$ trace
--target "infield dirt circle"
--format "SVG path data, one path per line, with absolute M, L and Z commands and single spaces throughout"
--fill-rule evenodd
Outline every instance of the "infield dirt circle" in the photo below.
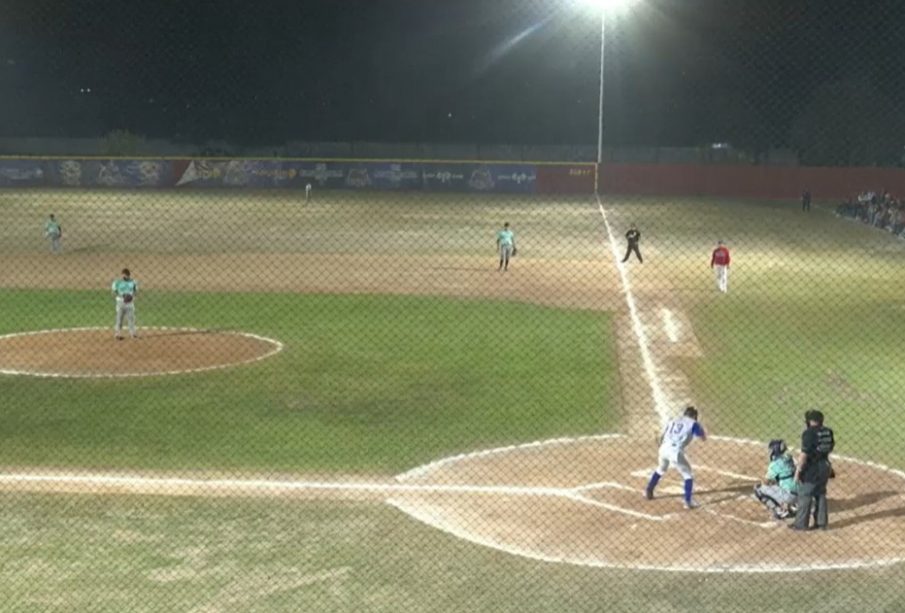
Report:
M 775 521 L 752 495 L 752 488 L 766 468 L 766 444 L 751 441 L 717 437 L 695 446 L 690 455 L 695 471 L 696 497 L 701 506 L 694 510 L 683 509 L 681 479 L 671 471 L 660 484 L 655 500 L 645 500 L 642 494 L 656 458 L 656 449 L 627 436 L 607 435 L 573 439 L 564 439 L 468 454 L 435 462 L 400 476 L 398 481 L 409 486 L 425 486 L 393 495 L 388 502 L 416 519 L 467 540 L 526 557 L 588 566 L 700 572 L 756 572 L 807 571 L 884 566 L 905 561 L 905 497 L 905 473 L 843 456 L 833 460 L 838 476 L 830 485 L 831 530 L 793 533 L 785 522 Z
M 76 328 L 18 333 L 0 336 L 0 374 L 72 378 L 108 378 L 165 375 L 211 370 L 249 363 L 269 357 L 282 350 L 282 344 L 275 340 L 243 332 L 193 329 L 189 328 L 140 328 L 138 338 L 114 339 L 111 328 Z

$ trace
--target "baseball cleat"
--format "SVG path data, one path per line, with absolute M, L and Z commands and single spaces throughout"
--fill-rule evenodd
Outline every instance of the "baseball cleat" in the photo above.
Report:
M 684 503 L 684 508 L 689 510 L 693 510 L 699 508 L 700 505 L 694 500 L 692 500 Z
M 115 339 L 120 341 L 124 340 L 124 337 L 120 336 L 116 336 Z
M 644 495 L 645 499 L 650 500 L 652 500 L 654 496 L 652 495 L 654 494 L 652 489 L 650 488 L 646 488 L 645 491 Z

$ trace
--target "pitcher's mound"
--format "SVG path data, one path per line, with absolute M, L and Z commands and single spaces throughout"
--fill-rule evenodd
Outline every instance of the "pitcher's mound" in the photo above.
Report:
M 46 377 L 89 378 L 107 378 L 164 375 L 203 371 L 249 363 L 272 356 L 282 349 L 282 343 L 271 339 L 243 332 L 209 330 L 185 328 L 139 328 L 139 338 L 114 339 L 112 328 L 76 328 L 8 334 L 0 337 L 0 373 Z

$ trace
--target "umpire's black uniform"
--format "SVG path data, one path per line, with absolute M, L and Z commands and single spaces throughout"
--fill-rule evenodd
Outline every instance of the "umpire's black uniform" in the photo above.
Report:
M 801 451 L 802 460 L 798 470 L 799 479 L 798 490 L 798 508 L 795 522 L 791 527 L 797 530 L 808 530 L 809 520 L 813 507 L 816 527 L 825 530 L 828 526 L 827 485 L 832 469 L 828 456 L 834 450 L 834 438 L 833 431 L 823 425 L 823 414 L 819 411 L 808 411 L 805 416 L 808 427 L 802 434 Z
M 634 225 L 632 225 L 626 234 L 627 246 L 625 256 L 622 262 L 626 262 L 629 258 L 631 253 L 634 252 L 639 261 L 643 263 L 643 260 L 639 249 L 640 233 Z

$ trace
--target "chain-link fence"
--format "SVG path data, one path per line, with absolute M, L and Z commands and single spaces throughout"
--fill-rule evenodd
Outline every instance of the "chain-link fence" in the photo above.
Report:
M 0 262 L 1 610 L 382 611 L 905 611 L 905 457 L 902 450 L 905 346 L 904 74 L 900 50 L 905 14 L 896 2 L 584 2 L 565 0 L 143 3 L 7 1 L 0 26 Z

